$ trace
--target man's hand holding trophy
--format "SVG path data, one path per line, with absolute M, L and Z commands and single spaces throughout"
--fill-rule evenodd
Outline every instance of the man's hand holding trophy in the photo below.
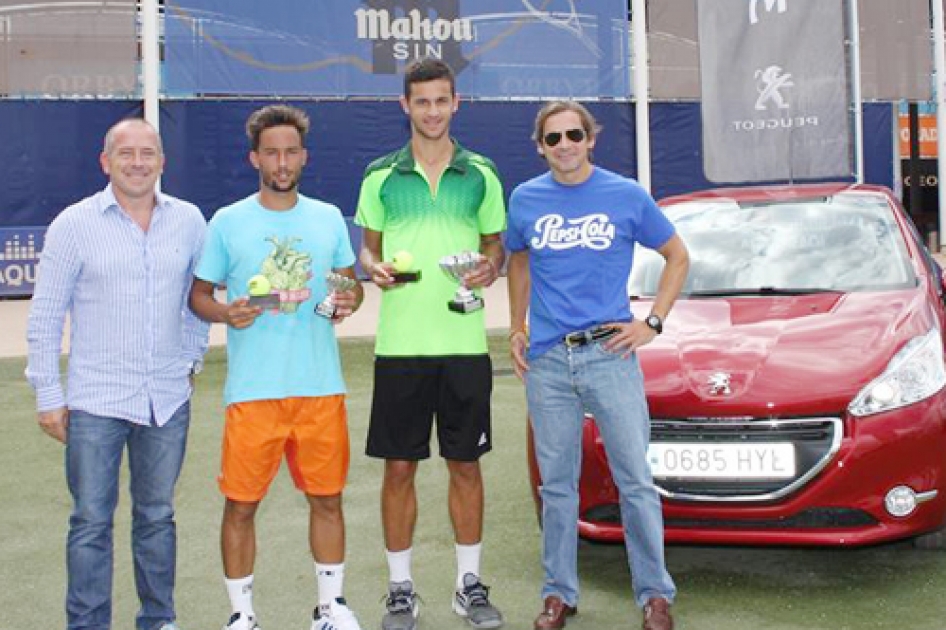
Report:
M 357 280 L 335 272 L 327 272 L 326 277 L 326 284 L 328 292 L 323 300 L 316 306 L 315 311 L 320 316 L 334 320 L 338 320 L 351 314 L 355 307 L 355 297 L 352 291 L 356 284 Z
M 469 286 L 488 286 L 495 278 L 495 270 L 488 258 L 479 252 L 471 251 L 465 251 L 460 253 L 446 256 L 440 259 L 439 263 L 442 270 L 449 276 L 458 282 L 459 286 L 452 300 L 448 301 L 448 308 L 456 313 L 466 314 L 484 308 L 484 299 L 474 294 Z M 471 276 L 485 276 L 485 279 L 471 282 Z M 483 268 L 488 268 L 489 272 L 484 275 Z

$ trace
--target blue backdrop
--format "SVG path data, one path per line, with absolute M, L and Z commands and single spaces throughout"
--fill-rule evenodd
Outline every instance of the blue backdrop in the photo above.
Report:
M 107 101 L 0 101 L 0 161 L 4 166 L 4 176 L 0 181 L 0 227 L 45 226 L 62 208 L 102 188 L 106 181 L 97 162 L 105 129 L 124 116 L 141 114 L 140 103 Z M 173 101 L 162 105 L 162 134 L 168 161 L 162 188 L 170 193 L 197 203 L 206 214 L 258 188 L 257 175 L 247 160 L 247 144 L 243 127 L 248 114 L 264 102 L 231 101 Z M 362 172 L 369 160 L 401 146 L 408 138 L 407 121 L 395 102 L 336 102 L 297 102 L 312 116 L 313 126 L 309 137 L 310 161 L 302 183 L 303 192 L 336 203 L 347 216 L 353 215 Z M 492 158 L 499 167 L 508 194 L 513 186 L 545 170 L 529 138 L 538 103 L 462 102 L 452 130 L 461 143 Z M 713 187 L 702 175 L 700 109 L 698 103 L 652 104 L 651 123 L 653 192 L 656 198 Z M 612 102 L 588 104 L 605 128 L 593 156 L 598 164 L 630 176 L 636 175 L 634 113 L 632 104 Z M 891 129 L 893 110 L 889 104 L 865 105 L 866 182 L 892 186 L 894 149 Z
M 98 159 L 105 130 L 118 119 L 142 114 L 139 102 L 93 101 L 0 101 L 0 158 L 6 172 L 0 182 L 0 245 L 5 257 L 0 262 L 0 295 L 30 295 L 35 277 L 35 254 L 16 246 L 34 241 L 41 248 L 45 227 L 63 208 L 105 186 Z M 162 189 L 197 204 L 209 218 L 219 208 L 258 189 L 258 175 L 249 163 L 244 124 L 248 115 L 264 101 L 169 101 L 162 106 L 161 127 L 167 161 Z M 337 204 L 348 218 L 353 216 L 363 169 L 371 160 L 404 144 L 410 134 L 407 121 L 397 102 L 308 102 L 295 103 L 309 112 L 313 124 L 308 141 L 310 160 L 301 185 L 303 192 Z M 537 102 L 463 102 L 452 129 L 459 142 L 494 159 L 502 175 L 507 195 L 515 185 L 545 170 L 530 138 Z M 656 198 L 714 187 L 702 174 L 700 107 L 696 104 L 653 104 L 651 118 L 653 191 Z M 605 130 L 597 140 L 594 159 L 600 165 L 632 177 L 636 175 L 634 107 L 626 101 L 588 104 Z M 894 149 L 891 129 L 893 110 L 891 105 L 869 105 L 865 106 L 866 182 L 892 186 Z M 358 230 L 353 231 L 353 242 L 357 245 Z

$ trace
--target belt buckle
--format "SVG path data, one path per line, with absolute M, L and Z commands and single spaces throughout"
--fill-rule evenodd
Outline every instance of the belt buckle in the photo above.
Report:
M 574 331 L 576 332 L 569 333 L 565 335 L 564 340 L 566 347 L 571 348 L 582 346 L 588 342 L 587 331 Z

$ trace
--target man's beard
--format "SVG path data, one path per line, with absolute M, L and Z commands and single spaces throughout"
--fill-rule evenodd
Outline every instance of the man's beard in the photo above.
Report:
M 288 182 L 288 184 L 284 185 L 279 184 L 275 178 L 263 175 L 263 184 L 268 188 L 274 192 L 281 193 L 291 192 L 297 188 L 299 183 L 299 178 L 298 176 Z

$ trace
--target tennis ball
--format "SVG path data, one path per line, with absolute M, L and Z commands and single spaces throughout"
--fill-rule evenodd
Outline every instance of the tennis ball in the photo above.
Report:
M 392 259 L 392 263 L 396 272 L 407 272 L 412 268 L 414 260 L 413 256 L 410 252 L 404 251 L 398 251 Z
M 264 296 L 269 294 L 271 290 L 271 283 L 267 277 L 261 274 L 257 274 L 250 278 L 247 283 L 247 288 L 250 296 Z

